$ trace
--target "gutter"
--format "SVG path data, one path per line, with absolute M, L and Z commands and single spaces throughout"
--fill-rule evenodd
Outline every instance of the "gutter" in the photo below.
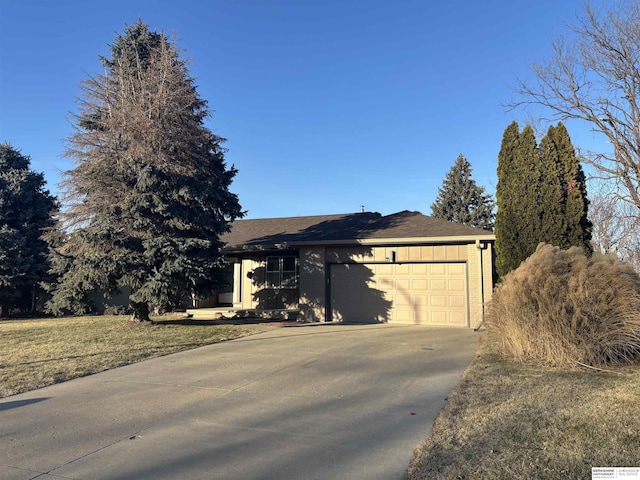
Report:
M 369 239 L 328 240 L 312 241 L 303 241 L 281 242 L 270 244 L 244 245 L 232 245 L 226 246 L 221 249 L 222 253 L 237 252 L 285 250 L 292 248 L 304 246 L 349 246 L 353 245 L 364 246 L 396 246 L 434 244 L 468 244 L 473 242 L 477 245 L 481 242 L 488 242 L 495 241 L 495 234 L 485 234 L 487 235 L 424 237 L 392 238 Z

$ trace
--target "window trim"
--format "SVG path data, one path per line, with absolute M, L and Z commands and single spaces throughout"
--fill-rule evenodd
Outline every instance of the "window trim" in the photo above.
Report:
M 265 261 L 265 288 L 272 289 L 297 289 L 299 280 L 299 258 L 295 255 L 267 255 Z M 285 259 L 290 259 L 294 258 L 294 270 L 284 270 L 284 265 Z M 285 274 L 289 274 L 293 273 L 293 281 L 289 284 L 285 284 Z M 278 269 L 269 269 L 274 259 L 277 263 Z M 270 282 L 270 277 L 277 275 L 278 283 Z M 288 275 L 287 278 L 291 278 Z

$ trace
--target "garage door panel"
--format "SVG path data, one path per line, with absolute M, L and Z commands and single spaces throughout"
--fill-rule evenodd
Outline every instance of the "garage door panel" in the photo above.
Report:
M 429 304 L 434 307 L 442 307 L 446 306 L 447 302 L 446 301 L 446 296 L 436 295 L 431 295 L 430 298 Z
M 465 306 L 465 300 L 464 296 L 458 295 L 451 295 L 450 297 L 449 295 L 450 306 L 453 307 L 464 308 Z
M 393 274 L 396 275 L 407 275 L 407 276 L 411 274 L 411 265 L 409 264 L 393 264 Z
M 413 296 L 413 305 L 417 306 L 422 307 L 428 306 L 428 297 L 425 295 L 417 295 Z
M 395 321 L 395 323 L 411 323 L 412 321 L 412 311 L 409 309 L 398 308 L 394 310 L 395 318 L 392 317 L 393 321 Z
M 412 282 L 412 291 L 427 291 L 428 289 L 428 283 L 426 279 L 413 279 Z
M 383 275 L 393 275 L 394 271 L 394 265 L 392 264 L 380 264 L 375 266 L 378 274 Z
M 437 263 L 386 264 L 367 264 L 331 265 L 331 304 L 334 320 L 369 321 L 387 321 L 391 323 L 414 324 L 452 325 L 468 326 L 468 297 L 466 281 L 466 265 L 462 263 L 455 264 Z
M 429 266 L 429 270 L 431 275 L 444 275 L 446 272 L 446 264 L 430 264 Z
M 411 268 L 412 274 L 417 275 L 424 275 L 428 273 L 428 265 L 426 264 L 411 264 Z
M 411 306 L 412 304 L 411 300 L 408 296 L 404 295 L 394 295 L 394 305 L 400 307 L 407 306 Z
M 451 275 L 464 275 L 465 271 L 465 264 L 448 264 L 448 273 Z
M 393 304 L 393 295 L 391 290 L 388 298 L 385 289 L 381 289 L 380 283 L 375 275 L 373 266 L 362 264 L 338 264 L 330 266 L 331 302 L 331 314 L 334 321 L 386 322 L 390 320 L 389 313 Z

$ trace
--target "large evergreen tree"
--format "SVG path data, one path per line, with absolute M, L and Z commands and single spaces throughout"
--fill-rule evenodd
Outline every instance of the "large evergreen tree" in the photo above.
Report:
M 519 243 L 519 233 L 520 219 L 518 209 L 518 197 L 519 193 L 516 180 L 517 174 L 517 154 L 520 134 L 518 124 L 514 121 L 504 131 L 501 147 L 498 157 L 498 180 L 496 190 L 497 210 L 495 222 L 495 230 L 496 240 L 495 244 L 496 256 L 496 269 L 499 275 L 503 275 L 517 267 L 520 263 L 519 254 L 516 250 Z
M 484 187 L 478 186 L 472 176 L 472 170 L 470 162 L 460 153 L 454 164 L 446 175 L 442 185 L 438 191 L 438 195 L 431 207 L 432 216 L 488 230 L 493 230 L 494 215 L 493 211 L 495 204 L 491 195 L 485 193 Z
M 588 201 L 586 197 L 585 176 L 577 159 L 567 130 L 561 123 L 556 127 L 550 127 L 538 149 L 532 127 L 526 126 L 521 133 L 514 121 L 505 131 L 498 161 L 498 183 L 496 192 L 498 207 L 496 222 L 496 267 L 499 275 L 503 275 L 516 268 L 533 253 L 540 241 L 564 248 L 579 246 L 590 253 L 591 224 L 587 219 Z
M 564 239 L 567 228 L 567 219 L 565 215 L 565 205 L 563 191 L 563 173 L 558 146 L 555 140 L 555 127 L 550 126 L 545 137 L 541 140 L 540 149 L 541 162 L 544 166 L 542 185 L 544 192 L 544 203 L 540 205 L 541 231 L 541 236 L 547 243 L 564 248 L 568 248 Z
M 558 181 L 560 193 L 562 223 L 558 222 L 563 228 L 556 244 L 544 238 L 546 242 L 565 248 L 572 246 L 581 246 L 588 255 L 592 252 L 591 239 L 592 225 L 588 218 L 588 208 L 589 202 L 587 198 L 586 177 L 577 157 L 568 132 L 564 124 L 559 123 L 556 127 L 550 127 L 546 136 L 554 144 L 555 160 L 559 177 Z M 544 165 L 551 167 L 552 159 L 546 159 L 543 150 L 542 159 Z
M 47 260 L 47 244 L 41 237 L 45 229 L 52 227 L 54 223 L 52 216 L 57 207 L 57 202 L 45 187 L 44 175 L 30 170 L 30 158 L 6 143 L 0 145 L 0 316 L 8 314 L 11 309 L 34 310 L 35 296 L 39 290 L 39 283 L 47 278 L 49 266 Z
M 54 242 L 57 267 L 64 272 L 48 306 L 53 313 L 82 309 L 82 301 L 92 289 L 112 294 L 125 287 L 131 288 L 130 299 L 134 320 L 148 320 L 150 306 L 173 306 L 183 297 L 208 295 L 222 282 L 224 266 L 219 250 L 222 245 L 219 236 L 228 231 L 230 222 L 243 215 L 237 197 L 228 190 L 237 170 L 226 167 L 222 138 L 215 135 L 203 124 L 210 113 L 205 100 L 201 99 L 174 42 L 161 33 L 150 31 L 146 24 L 139 22 L 124 31 L 110 47 L 111 58 L 103 58 L 104 74 L 89 78 L 82 85 L 83 95 L 76 120 L 78 128 L 69 139 L 68 156 L 76 161 L 75 168 L 67 172 L 63 181 L 65 209 L 61 215 L 60 235 Z
M 515 197 L 516 223 L 512 228 L 517 228 L 518 242 L 512 247 L 518 267 L 520 262 L 532 255 L 541 239 L 540 234 L 542 226 L 541 219 L 541 211 L 545 208 L 541 204 L 541 190 L 543 186 L 543 176 L 542 167 L 534 130 L 530 125 L 526 125 L 520 134 L 518 140 L 513 177 L 515 186 Z

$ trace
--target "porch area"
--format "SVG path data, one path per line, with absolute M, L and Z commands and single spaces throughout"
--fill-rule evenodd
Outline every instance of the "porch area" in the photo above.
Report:
M 218 320 L 257 319 L 263 319 L 266 321 L 298 321 L 300 311 L 297 309 L 251 309 L 226 306 L 224 307 L 215 307 L 187 309 L 186 312 L 191 319 L 206 320 Z

